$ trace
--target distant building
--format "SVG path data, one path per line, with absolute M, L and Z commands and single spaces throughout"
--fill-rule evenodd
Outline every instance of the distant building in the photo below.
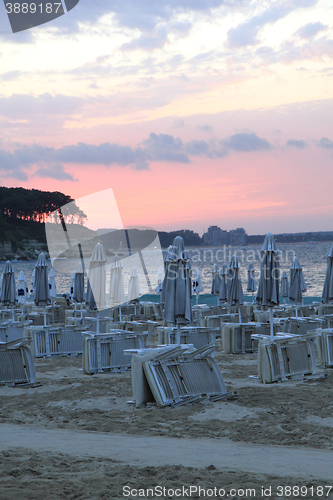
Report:
M 230 233 L 230 244 L 233 245 L 246 245 L 247 243 L 247 234 L 244 228 L 238 228 L 234 230 L 231 230 Z
M 246 231 L 242 228 L 238 228 L 229 232 L 224 230 L 217 226 L 210 226 L 203 236 L 203 244 L 210 246 L 220 246 L 229 244 L 236 245 L 243 245 L 247 244 L 247 236 Z

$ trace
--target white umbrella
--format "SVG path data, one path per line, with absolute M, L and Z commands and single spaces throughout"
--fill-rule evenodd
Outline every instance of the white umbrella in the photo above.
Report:
M 302 295 L 307 289 L 301 265 L 297 257 L 294 257 L 293 261 L 290 267 L 290 277 L 289 296 L 289 300 L 296 303 L 296 319 L 298 316 L 298 309 L 297 311 L 298 303 L 302 303 Z
M 119 306 L 119 317 L 121 322 L 121 304 L 126 302 L 126 297 L 124 289 L 123 266 L 121 260 L 117 254 L 116 254 L 114 258 L 113 262 L 111 266 L 110 283 L 110 290 L 109 295 L 110 305 L 114 307 L 115 306 Z
M 51 298 L 51 299 L 55 299 L 56 295 L 57 297 L 56 283 L 55 278 L 55 274 L 53 269 L 51 269 L 48 277 L 49 289 L 49 294 Z
M 133 267 L 131 273 L 129 281 L 128 290 L 128 301 L 132 301 L 133 300 L 138 299 L 141 294 L 139 276 L 135 267 Z
M 164 319 L 169 322 L 177 325 L 177 334 L 176 343 L 180 345 L 180 325 L 191 323 L 192 319 L 191 296 L 191 284 L 189 258 L 185 248 L 183 237 L 178 236 L 174 239 L 172 247 L 169 251 L 167 259 L 166 273 L 163 286 L 163 290 L 165 294 L 165 298 Z
M 256 302 L 264 306 L 268 306 L 270 313 L 270 326 L 271 340 L 274 339 L 273 314 L 273 307 L 279 304 L 279 287 L 280 271 L 276 245 L 274 237 L 271 233 L 267 233 L 262 248 L 261 246 L 260 269 L 260 276 L 256 298 Z
M 202 284 L 201 279 L 199 268 L 196 268 L 192 276 L 192 293 L 196 295 L 196 305 L 198 305 L 199 294 L 203 292 L 203 288 Z
M 91 308 L 91 304 L 92 305 L 97 308 L 97 333 L 99 333 L 99 311 L 106 308 L 106 268 L 107 258 L 102 244 L 98 242 L 95 246 L 92 255 L 90 259 L 89 271 L 88 275 L 90 291 L 89 304 Z
M 25 304 L 27 299 L 28 294 L 27 279 L 27 278 L 23 272 L 21 270 L 18 276 L 17 289 L 17 300 L 19 304 Z
M 220 271 L 220 285 L 219 300 L 222 302 L 226 302 L 227 300 L 227 268 L 228 270 L 226 263 L 224 263 Z
M 252 261 L 251 263 L 250 261 L 247 272 L 248 273 L 247 286 L 247 291 L 252 293 L 252 301 L 254 292 L 256 292 L 256 281 L 254 275 L 254 269 Z

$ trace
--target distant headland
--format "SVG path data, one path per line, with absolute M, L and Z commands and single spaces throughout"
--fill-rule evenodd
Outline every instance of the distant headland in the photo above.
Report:
M 0 187 L 0 260 L 14 259 L 23 260 L 36 259 L 41 250 L 47 252 L 45 229 L 45 220 L 51 213 L 56 212 L 65 205 L 71 203 L 71 213 L 65 213 L 61 214 L 67 224 L 73 224 L 82 225 L 87 218 L 86 214 L 76 206 L 74 199 L 60 192 L 51 192 L 32 189 Z M 218 226 L 210 226 L 202 237 L 192 230 L 184 229 L 169 232 L 163 231 L 157 231 L 162 248 L 166 248 L 171 245 L 175 236 L 182 236 L 187 247 L 232 245 L 231 246 L 258 244 L 262 243 L 265 235 L 248 235 L 244 228 L 238 228 L 228 231 L 222 229 Z M 275 234 L 276 243 L 322 242 L 327 241 L 333 241 L 333 231 L 320 231 L 318 232 L 307 232 Z M 107 236 L 103 236 L 102 232 L 98 238 L 107 240 Z M 128 232 L 137 231 L 134 229 L 129 229 Z

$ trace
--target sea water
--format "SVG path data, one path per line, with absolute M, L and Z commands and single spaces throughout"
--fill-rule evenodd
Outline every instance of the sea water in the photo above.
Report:
M 212 270 L 214 263 L 221 269 L 223 263 L 229 264 L 232 255 L 237 254 L 240 267 L 240 275 L 242 282 L 244 295 L 247 295 L 246 289 L 247 281 L 247 270 L 249 263 L 253 263 L 255 277 L 258 281 L 260 273 L 260 251 L 261 245 L 237 246 L 233 247 L 228 245 L 219 247 L 192 247 L 187 249 L 190 258 L 192 269 L 199 268 L 202 282 L 205 293 L 210 293 L 212 280 Z M 310 297 L 320 297 L 322 293 L 327 263 L 326 257 L 332 244 L 327 242 L 307 243 L 283 244 L 276 245 L 279 253 L 281 271 L 286 270 L 289 277 L 289 269 L 294 256 L 298 257 L 303 269 L 307 290 L 303 295 Z M 77 267 L 78 261 L 74 259 L 64 259 L 55 261 L 54 266 L 58 294 L 69 293 L 71 276 Z M 143 254 L 149 273 L 151 285 L 150 291 L 144 275 L 138 271 L 141 269 L 139 258 L 136 266 L 139 275 L 142 294 L 148 293 L 156 287 L 156 278 L 158 267 L 149 251 Z M 18 261 L 12 263 L 16 280 L 21 269 L 27 277 L 29 289 L 31 288 L 31 276 L 37 261 Z M 125 292 L 127 292 L 129 278 L 131 269 L 124 267 L 124 275 Z M 112 260 L 110 256 L 107 268 L 107 288 L 109 285 L 109 276 Z M 6 262 L 0 262 L 0 274 L 3 270 Z M 48 272 L 52 267 L 52 263 L 48 259 Z

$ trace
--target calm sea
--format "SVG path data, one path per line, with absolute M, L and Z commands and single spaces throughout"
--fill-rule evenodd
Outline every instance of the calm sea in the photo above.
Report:
M 212 277 L 212 268 L 215 263 L 220 269 L 224 262 L 228 264 L 232 255 L 236 254 L 240 264 L 243 289 L 246 296 L 247 271 L 248 265 L 252 261 L 255 271 L 255 278 L 259 278 L 260 258 L 260 245 L 241 247 L 201 247 L 188 249 L 193 269 L 199 268 L 204 289 L 204 293 L 210 293 Z M 279 244 L 278 248 L 280 257 L 281 269 L 288 271 L 294 256 L 297 256 L 303 268 L 307 289 L 303 296 L 320 297 L 323 289 L 326 267 L 326 256 L 330 249 L 331 243 L 326 243 L 313 243 Z M 73 259 L 56 261 L 55 268 L 57 293 L 68 293 L 70 288 L 70 280 L 72 272 L 76 269 L 78 262 Z M 22 262 L 13 262 L 14 273 L 17 280 L 18 273 L 22 270 L 28 278 L 29 288 L 31 283 L 31 277 L 36 261 Z M 155 259 L 149 270 L 152 287 L 155 289 L 158 266 Z M 148 293 L 148 287 L 145 278 L 139 274 L 142 294 Z M 124 274 L 125 290 L 127 291 L 130 269 L 124 268 Z M 4 262 L 0 262 L 0 272 L 2 272 L 5 264 Z M 137 269 L 140 270 L 140 263 L 138 259 Z M 49 260 L 49 271 L 52 266 Z

